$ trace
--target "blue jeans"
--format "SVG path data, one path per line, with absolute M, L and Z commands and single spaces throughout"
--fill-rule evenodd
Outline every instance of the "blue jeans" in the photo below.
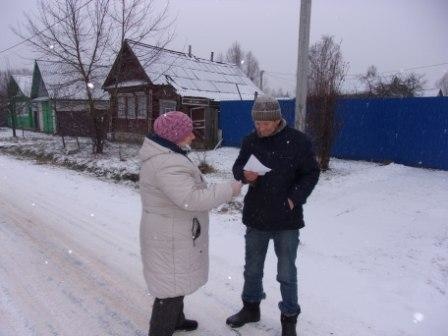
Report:
M 264 264 L 270 238 L 273 239 L 275 252 L 277 257 L 277 280 L 280 284 L 282 300 L 279 304 L 279 308 L 284 315 L 293 315 L 300 314 L 300 307 L 298 303 L 297 286 L 297 269 L 295 264 L 299 242 L 299 230 L 267 231 L 262 231 L 248 227 L 246 231 L 245 240 L 245 256 L 244 283 L 242 299 L 247 302 L 260 302 L 265 296 L 262 283 Z

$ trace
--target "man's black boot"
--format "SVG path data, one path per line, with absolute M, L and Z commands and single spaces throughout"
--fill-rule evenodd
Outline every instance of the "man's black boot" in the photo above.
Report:
M 281 314 L 282 335 L 283 336 L 297 336 L 296 329 L 297 319 L 298 315 L 286 316 L 288 315 Z
M 254 322 L 258 322 L 260 319 L 260 302 L 249 302 L 243 301 L 243 307 L 238 313 L 231 316 L 226 320 L 226 324 L 233 328 L 237 328 L 242 326 L 247 323 Z
M 198 322 L 194 320 L 186 319 L 182 310 L 177 321 L 175 328 L 175 331 L 192 331 L 197 329 L 198 327 Z

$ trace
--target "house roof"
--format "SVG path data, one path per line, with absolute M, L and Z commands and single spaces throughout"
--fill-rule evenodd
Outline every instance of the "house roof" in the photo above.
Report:
M 432 88 L 430 89 L 425 89 L 421 95 L 423 97 L 435 97 L 439 95 L 440 88 Z
M 128 47 L 129 46 L 152 83 L 156 85 L 170 85 L 174 87 L 179 95 L 193 97 L 204 97 L 218 101 L 227 100 L 249 100 L 253 99 L 255 91 L 262 92 L 236 65 L 226 63 L 216 62 L 192 56 L 182 52 L 178 52 L 149 45 L 138 42 L 127 40 Z
M 32 79 L 32 75 L 17 75 L 13 74 L 11 76 L 16 83 L 21 92 L 23 96 L 28 97 L 32 96 L 31 95 Z
M 84 82 L 79 73 L 73 70 L 73 68 L 65 63 L 52 61 L 40 60 L 36 60 L 35 63 L 41 75 L 42 80 L 49 98 L 56 99 L 85 100 L 87 99 L 87 95 Z M 103 100 L 108 99 L 108 95 L 102 90 L 101 86 L 105 79 L 109 68 L 108 67 L 100 66 L 92 73 L 91 82 L 93 84 L 92 95 L 94 99 Z

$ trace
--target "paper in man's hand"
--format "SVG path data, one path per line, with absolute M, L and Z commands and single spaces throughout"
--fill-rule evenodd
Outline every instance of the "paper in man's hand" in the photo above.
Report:
M 243 168 L 243 170 L 248 171 L 256 172 L 257 174 L 261 176 L 266 174 L 267 172 L 271 171 L 271 169 L 265 166 L 252 154 Z

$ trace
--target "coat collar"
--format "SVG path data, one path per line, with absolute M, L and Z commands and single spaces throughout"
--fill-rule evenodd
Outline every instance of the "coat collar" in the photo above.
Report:
M 176 144 L 155 134 L 148 134 L 147 137 L 149 139 L 160 145 L 173 151 L 174 152 L 187 156 L 187 151 L 186 151 L 182 149 Z

